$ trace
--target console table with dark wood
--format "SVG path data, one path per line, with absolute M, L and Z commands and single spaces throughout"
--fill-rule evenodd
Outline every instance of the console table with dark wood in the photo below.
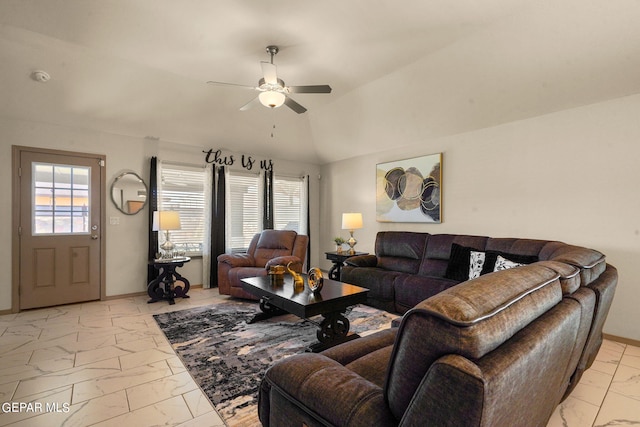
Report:
M 342 266 L 344 265 L 344 261 L 351 257 L 361 255 L 369 255 L 365 252 L 359 252 L 351 253 L 348 251 L 339 252 L 335 251 L 331 252 L 325 252 L 326 258 L 327 259 L 333 262 L 333 265 L 329 271 L 329 278 L 333 280 L 339 280 Z
M 162 300 L 168 300 L 170 305 L 175 304 L 174 298 L 178 297 L 183 298 L 190 298 L 187 294 L 190 288 L 190 284 L 188 280 L 176 272 L 176 268 L 181 267 L 186 263 L 190 261 L 190 257 L 180 257 L 178 258 L 156 259 L 149 262 L 154 268 L 159 270 L 159 276 L 148 284 L 147 292 L 150 297 L 149 303 L 153 303 Z M 184 287 L 174 284 L 180 282 L 184 283 Z
M 323 286 L 320 293 L 314 293 L 308 288 L 306 275 L 304 275 L 305 283 L 304 287 L 295 288 L 291 276 L 287 274 L 284 278 L 284 284 L 272 284 L 269 276 L 254 277 L 241 280 L 243 289 L 260 299 L 261 312 L 248 322 L 251 323 L 275 316 L 290 313 L 313 322 L 318 326 L 317 336 L 318 342 L 309 346 L 309 351 L 317 352 L 343 342 L 358 338 L 357 334 L 349 334 L 350 322 L 344 315 L 348 307 L 365 302 L 369 289 L 324 278 Z M 314 322 L 310 318 L 321 314 L 324 318 L 320 323 Z

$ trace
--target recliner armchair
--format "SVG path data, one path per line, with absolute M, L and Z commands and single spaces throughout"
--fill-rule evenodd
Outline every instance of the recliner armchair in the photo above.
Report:
M 291 266 L 294 271 L 301 272 L 307 251 L 308 236 L 299 234 L 292 230 L 265 230 L 254 236 L 246 253 L 234 254 L 223 254 L 218 257 L 218 288 L 220 294 L 241 298 L 252 299 L 257 298 L 242 289 L 241 279 L 251 277 L 267 275 L 270 265 L 286 265 L 293 262 Z

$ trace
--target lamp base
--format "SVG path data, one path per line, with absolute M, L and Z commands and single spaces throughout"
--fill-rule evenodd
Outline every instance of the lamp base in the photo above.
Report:
M 350 230 L 350 237 L 347 241 L 346 243 L 348 243 L 350 247 L 349 251 L 347 252 L 351 255 L 355 254 L 355 248 L 354 248 L 357 243 L 357 241 L 353 236 L 353 230 Z
M 173 257 L 173 251 L 175 247 L 175 246 L 169 239 L 169 232 L 167 229 L 165 232 L 165 241 L 158 247 L 163 250 L 165 258 L 169 257 Z

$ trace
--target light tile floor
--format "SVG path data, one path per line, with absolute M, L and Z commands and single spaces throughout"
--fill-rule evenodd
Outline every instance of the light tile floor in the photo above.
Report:
M 225 425 L 212 406 L 185 369 L 153 319 L 152 314 L 210 304 L 222 298 L 216 290 L 192 288 L 189 299 L 177 299 L 173 307 L 164 302 L 148 304 L 145 296 L 25 311 L 0 317 L 0 426 L 50 427 L 61 426 L 179 426 L 188 427 Z M 640 424 L 640 348 L 606 340 L 596 361 L 569 398 L 559 406 L 547 427 L 610 426 Z

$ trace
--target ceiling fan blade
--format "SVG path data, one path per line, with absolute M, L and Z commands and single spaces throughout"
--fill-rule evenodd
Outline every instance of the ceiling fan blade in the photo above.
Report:
M 240 110 L 241 111 L 245 111 L 251 108 L 256 105 L 260 104 L 259 98 L 257 97 L 256 97 L 250 101 L 246 104 L 241 107 Z
M 284 103 L 290 108 L 296 112 L 296 113 L 301 114 L 307 111 L 307 109 L 295 101 L 291 98 L 287 96 L 285 99 Z
M 329 85 L 308 85 L 306 86 L 289 86 L 288 88 L 291 93 L 331 93 L 332 89 Z
M 264 78 L 266 83 L 271 84 L 278 84 L 277 74 L 276 71 L 276 67 L 274 64 L 267 62 L 262 61 L 261 64 Z
M 207 84 L 217 85 L 224 86 L 231 86 L 254 90 L 258 89 L 254 86 L 251 86 L 238 84 L 221 82 L 213 81 L 207 81 Z

